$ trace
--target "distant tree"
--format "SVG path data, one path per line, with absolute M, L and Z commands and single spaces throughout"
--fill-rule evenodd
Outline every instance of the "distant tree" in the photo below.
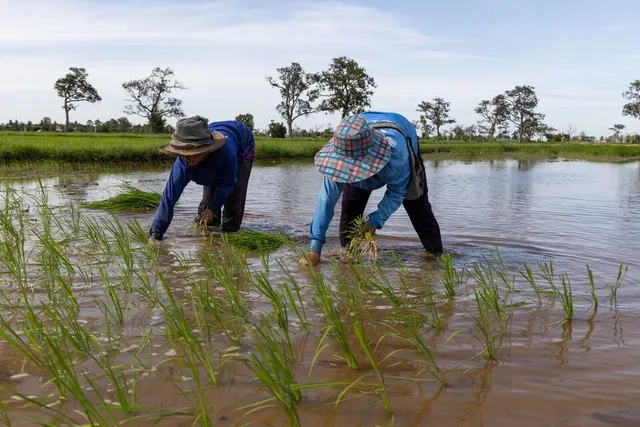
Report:
M 531 138 L 544 118 L 544 115 L 535 112 L 539 102 L 534 87 L 526 85 L 521 86 L 517 86 L 513 89 L 505 92 L 506 97 L 506 101 L 509 107 L 509 121 L 516 126 L 515 136 L 517 134 L 518 141 L 522 142 L 525 137 Z
M 281 97 L 281 101 L 275 108 L 287 124 L 288 133 L 291 137 L 293 130 L 293 124 L 296 119 L 303 116 L 307 116 L 316 111 L 312 105 L 317 99 L 319 95 L 318 90 L 314 88 L 314 83 L 317 79 L 315 75 L 304 71 L 302 67 L 299 63 L 293 62 L 289 66 L 276 69 L 279 75 L 276 79 L 270 76 L 266 78 L 267 82 L 273 87 L 279 90 Z
M 374 78 L 368 75 L 365 68 L 361 67 L 355 60 L 342 56 L 333 59 L 327 70 L 315 75 L 315 79 L 319 87 L 319 96 L 324 98 L 317 109 L 327 113 L 339 112 L 342 118 L 364 111 L 364 107 L 370 107 L 370 100 L 376 86 Z
M 479 121 L 480 129 L 487 137 L 489 141 L 493 140 L 496 133 L 507 130 L 508 126 L 509 110 L 505 95 L 501 94 L 496 96 L 491 100 L 484 100 L 479 103 L 475 110 L 475 112 L 481 116 L 481 120 Z
M 567 128 L 567 132 L 566 133 L 568 136 L 568 140 L 571 141 L 577 133 L 578 132 L 578 128 L 577 127 L 573 125 L 569 125 Z
M 268 127 L 268 135 L 273 138 L 285 138 L 287 130 L 283 123 L 271 120 L 271 121 Z
M 623 115 L 632 117 L 640 119 L 640 80 L 636 80 L 631 83 L 628 90 L 623 93 L 623 97 L 630 102 L 623 106 Z
M 151 75 L 142 79 L 129 81 L 122 84 L 129 97 L 125 100 L 132 104 L 126 106 L 124 112 L 129 115 L 137 115 L 147 119 L 151 133 L 159 133 L 163 132 L 166 124 L 166 118 L 171 117 L 179 118 L 184 117 L 181 100 L 169 96 L 173 90 L 179 90 L 187 88 L 174 78 L 174 71 L 170 68 L 161 69 L 157 67 L 152 70 Z
M 421 116 L 427 123 L 431 123 L 435 129 L 437 140 L 440 140 L 441 135 L 440 128 L 445 125 L 456 123 L 456 121 L 449 116 L 450 108 L 450 103 L 441 98 L 436 98 L 431 102 L 426 102 L 424 101 L 419 104 L 417 111 L 422 113 Z
M 53 87 L 57 92 L 58 96 L 64 99 L 63 108 L 65 112 L 65 125 L 64 130 L 68 132 L 69 122 L 69 111 L 76 109 L 78 102 L 84 102 L 95 103 L 102 100 L 95 88 L 87 81 L 88 74 L 84 68 L 76 67 L 70 67 L 70 72 L 63 77 L 58 79 Z
M 433 131 L 433 128 L 429 123 L 424 116 L 421 115 L 419 120 L 421 133 L 422 138 L 428 139 Z
M 622 133 L 626 127 L 625 125 L 621 124 L 614 124 L 612 128 L 608 129 L 612 131 L 613 131 L 614 135 L 613 136 L 614 139 L 619 142 L 623 142 L 624 138 Z
M 464 140 L 465 138 L 465 130 L 463 126 L 461 125 L 456 125 L 451 129 L 451 133 L 454 139 L 457 140 Z
M 49 117 L 45 117 L 41 120 L 40 124 L 41 130 L 46 132 L 47 131 L 51 131 L 53 130 L 52 126 L 52 122 L 50 118 Z
M 253 133 L 254 129 L 254 117 L 251 113 L 248 113 L 244 114 L 240 114 L 235 117 L 235 121 L 241 122 L 250 128 Z

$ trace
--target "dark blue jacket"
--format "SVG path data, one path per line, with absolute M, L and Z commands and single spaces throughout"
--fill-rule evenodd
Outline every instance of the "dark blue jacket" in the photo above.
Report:
M 161 201 L 148 234 L 161 241 L 172 220 L 175 206 L 187 184 L 192 181 L 200 185 L 214 187 L 214 191 L 208 208 L 215 212 L 220 209 L 237 182 L 237 175 L 240 156 L 248 150 L 255 144 L 252 131 L 244 124 L 234 121 L 211 122 L 208 127 L 212 131 L 218 131 L 225 136 L 226 142 L 221 148 L 208 155 L 203 161 L 192 167 L 180 155 L 176 158 L 164 188 Z

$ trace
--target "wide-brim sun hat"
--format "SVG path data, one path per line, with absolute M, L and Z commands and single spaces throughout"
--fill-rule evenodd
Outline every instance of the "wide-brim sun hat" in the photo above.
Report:
M 392 149 L 395 145 L 395 141 L 387 137 L 381 132 L 369 126 L 365 118 L 360 115 L 354 115 L 344 119 L 337 127 L 331 140 L 315 155 L 314 162 L 317 169 L 331 180 L 340 183 L 350 183 L 362 181 L 374 175 L 386 166 L 390 159 Z
M 226 143 L 226 139 L 224 135 L 219 132 L 209 130 L 208 125 L 208 120 L 200 116 L 194 116 L 178 120 L 175 130 L 169 143 L 159 148 L 162 153 L 187 156 L 204 154 L 218 150 Z

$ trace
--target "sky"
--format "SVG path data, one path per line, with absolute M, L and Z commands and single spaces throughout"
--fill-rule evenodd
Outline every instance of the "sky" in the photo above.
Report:
M 266 128 L 271 119 L 280 120 L 275 108 L 280 94 L 264 78 L 277 75 L 276 69 L 297 61 L 309 72 L 323 71 L 334 57 L 347 56 L 356 60 L 377 82 L 370 109 L 399 112 L 412 120 L 418 119 L 417 104 L 440 96 L 451 103 L 451 115 L 462 125 L 472 125 L 479 119 L 473 111 L 477 104 L 517 85 L 534 85 L 540 100 L 538 111 L 546 115 L 546 123 L 564 132 L 570 125 L 590 135 L 609 135 L 612 124 L 626 124 L 626 133 L 640 132 L 640 120 L 622 116 L 623 94 L 633 80 L 640 79 L 640 3 L 636 0 L 422 0 L 370 1 L 232 0 L 134 0 L 0 0 L 0 123 L 13 119 L 38 122 L 46 116 L 63 123 L 64 111 L 52 85 L 73 66 L 84 67 L 103 100 L 96 104 L 81 103 L 71 114 L 71 120 L 107 119 L 124 116 L 125 97 L 122 82 L 148 76 L 154 67 L 171 67 L 187 89 L 175 93 L 183 101 L 185 115 L 202 115 L 211 121 L 232 119 L 240 113 L 253 113 L 257 128 Z M 339 116 L 319 113 L 298 119 L 295 124 L 303 128 L 338 124 Z M 132 115 L 129 120 L 137 124 L 144 120 Z

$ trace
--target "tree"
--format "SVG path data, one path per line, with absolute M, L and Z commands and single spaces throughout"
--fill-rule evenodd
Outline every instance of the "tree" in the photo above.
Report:
M 613 137 L 619 142 L 623 142 L 623 137 L 622 132 L 626 127 L 625 125 L 621 124 L 614 124 L 613 128 L 608 129 L 614 132 L 614 133 Z
M 251 113 L 247 113 L 245 114 L 239 114 L 239 115 L 235 117 L 235 121 L 241 122 L 242 123 L 249 127 L 252 132 L 253 132 L 254 128 L 254 117 Z
M 456 121 L 449 116 L 450 108 L 450 103 L 441 98 L 436 98 L 431 102 L 426 102 L 424 101 L 419 104 L 417 111 L 422 113 L 421 120 L 424 118 L 425 122 L 431 122 L 436 131 L 437 140 L 439 140 L 441 136 L 440 130 L 443 125 L 456 123 Z
M 287 130 L 283 123 L 271 120 L 271 121 L 268 127 L 268 135 L 273 138 L 285 138 Z
M 640 119 L 640 80 L 636 80 L 631 83 L 629 89 L 623 93 L 623 97 L 630 102 L 623 106 L 623 115 L 632 117 Z
M 314 83 L 318 78 L 313 74 L 305 72 L 299 63 L 292 62 L 290 66 L 276 69 L 279 75 L 277 79 L 270 76 L 266 78 L 267 82 L 273 87 L 279 89 L 282 100 L 276 107 L 277 111 L 286 122 L 289 136 L 291 136 L 293 131 L 293 123 L 297 118 L 308 115 L 316 111 L 311 104 L 316 101 L 319 95 L 318 89 L 314 89 Z
M 78 102 L 84 102 L 95 103 L 102 100 L 95 88 L 87 81 L 88 74 L 84 68 L 76 67 L 70 67 L 70 72 L 63 77 L 58 79 L 53 87 L 57 92 L 58 96 L 64 99 L 63 108 L 65 112 L 65 125 L 64 130 L 68 132 L 69 122 L 69 111 L 76 109 Z
M 129 97 L 125 100 L 133 104 L 126 106 L 124 112 L 129 115 L 136 115 L 146 118 L 148 121 L 151 133 L 156 133 L 163 132 L 168 117 L 184 118 L 184 113 L 182 109 L 182 101 L 169 96 L 173 90 L 179 90 L 187 88 L 174 78 L 174 71 L 170 68 L 161 69 L 157 67 L 152 70 L 151 75 L 143 79 L 129 81 L 122 84 Z
M 370 99 L 376 86 L 374 78 L 368 75 L 365 69 L 359 65 L 355 60 L 342 56 L 333 59 L 328 69 L 316 75 L 314 80 L 318 83 L 319 89 L 319 96 L 324 97 L 317 110 L 329 113 L 340 112 L 343 119 L 350 114 L 356 114 L 364 111 L 364 107 L 370 107 Z
M 522 86 L 517 86 L 513 89 L 505 92 L 507 104 L 509 108 L 509 121 L 516 126 L 516 134 L 521 143 L 524 136 L 532 136 L 536 131 L 544 117 L 544 115 L 536 113 L 535 110 L 538 105 L 538 100 L 534 87 L 526 85 Z
M 481 120 L 479 122 L 480 130 L 487 135 L 489 141 L 493 141 L 496 132 L 506 131 L 508 127 L 509 107 L 507 103 L 505 95 L 501 94 L 496 96 L 491 100 L 484 100 L 479 103 L 475 110 L 475 112 L 481 116 Z

